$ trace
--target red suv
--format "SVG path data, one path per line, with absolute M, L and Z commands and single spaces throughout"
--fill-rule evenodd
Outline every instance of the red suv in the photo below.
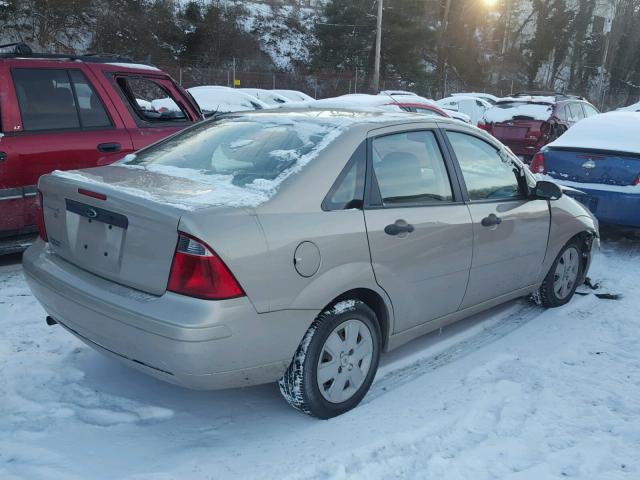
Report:
M 35 54 L 25 45 L 16 45 L 13 53 L 0 53 L 0 254 L 23 250 L 36 228 L 36 184 L 40 176 L 57 169 L 66 170 L 105 165 L 202 119 L 200 110 L 193 98 L 162 71 L 149 65 L 136 64 L 126 58 L 91 55 L 75 56 Z
M 598 114 L 600 112 L 582 97 L 552 92 L 526 92 L 517 94 L 511 97 L 498 100 L 495 106 L 486 111 L 482 120 L 478 123 L 479 127 L 487 131 L 506 145 L 517 155 L 529 164 L 533 156 L 545 145 L 554 140 L 579 120 Z

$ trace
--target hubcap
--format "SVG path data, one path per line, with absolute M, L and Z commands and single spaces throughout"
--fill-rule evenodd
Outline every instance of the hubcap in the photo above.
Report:
M 569 295 L 577 280 L 580 262 L 579 253 L 575 247 L 569 247 L 562 255 L 557 264 L 554 276 L 553 288 L 558 299 L 563 300 Z
M 373 352 L 373 338 L 367 325 L 358 319 L 351 319 L 345 321 L 335 328 L 327 338 L 322 348 L 317 368 L 317 381 L 320 392 L 327 401 L 334 403 L 341 403 L 352 397 L 363 384 L 370 368 Z

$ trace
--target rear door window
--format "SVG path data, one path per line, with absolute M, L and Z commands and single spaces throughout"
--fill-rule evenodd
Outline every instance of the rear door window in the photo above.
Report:
M 18 99 L 24 131 L 35 131 L 111 127 L 112 123 L 99 97 L 85 76 L 80 70 L 52 69 L 25 69 L 20 68 L 11 70 Z
M 585 116 L 588 117 L 590 117 L 599 114 L 598 110 L 592 106 L 588 104 L 582 104 L 583 108 L 585 112 Z
M 458 132 L 448 131 L 447 135 L 461 169 L 470 200 L 474 201 L 515 199 L 522 196 L 519 179 L 519 170 L 516 164 L 506 156 L 500 155 L 498 150 L 493 146 L 475 136 Z
M 572 103 L 568 105 L 569 115 L 570 115 L 569 120 L 573 122 L 576 122 L 584 118 L 584 113 L 580 104 L 578 103 Z
M 23 124 L 23 130 L 28 131 L 74 129 L 80 128 L 80 121 L 69 76 L 67 70 L 61 69 L 20 69 L 12 69 L 12 74 L 14 82 Z
M 108 127 L 112 126 L 111 121 L 100 98 L 95 91 L 83 73 L 78 70 L 70 70 L 69 74 L 73 83 L 81 125 L 84 128 L 91 128 Z
M 116 78 L 116 82 L 127 100 L 140 119 L 148 122 L 161 123 L 184 121 L 189 119 L 186 113 L 176 100 L 170 91 L 160 84 L 162 83 L 143 77 L 136 77 L 120 76 Z
M 414 131 L 387 135 L 375 138 L 372 142 L 372 163 L 383 206 L 388 207 L 410 204 L 428 204 L 454 201 L 451 185 L 445 163 L 436 138 L 432 131 Z

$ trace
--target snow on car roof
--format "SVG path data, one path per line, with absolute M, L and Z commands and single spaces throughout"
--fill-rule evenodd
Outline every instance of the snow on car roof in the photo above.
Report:
M 278 89 L 271 90 L 276 93 L 293 101 L 310 101 L 315 99 L 303 92 L 295 90 Z
M 489 123 L 496 123 L 508 121 L 518 117 L 529 118 L 533 120 L 546 121 L 552 114 L 555 101 L 551 102 L 545 100 L 552 97 L 520 97 L 514 98 L 501 99 L 496 105 L 486 111 L 484 115 L 484 120 Z
M 380 95 L 390 95 L 395 96 L 393 95 L 402 96 L 416 96 L 418 95 L 413 92 L 401 90 L 384 90 L 379 92 Z
M 548 104 L 554 105 L 556 102 L 556 98 L 552 96 L 530 95 L 521 95 L 523 96 L 511 97 L 505 97 L 498 99 L 497 104 L 498 105 L 506 103 L 519 102 L 537 103 Z
M 310 108 L 336 108 L 340 109 L 365 108 L 375 108 L 390 111 L 402 111 L 401 107 L 396 104 L 397 100 L 389 96 L 362 94 L 349 94 L 340 96 L 305 102 L 299 102 L 295 107 Z
M 289 102 L 289 99 L 275 92 L 274 91 L 256 88 L 242 88 L 238 89 L 235 89 L 252 96 L 271 106 L 277 106 L 277 105 Z
M 151 65 L 145 64 L 127 63 L 114 62 L 110 62 L 105 64 L 107 65 L 128 68 L 132 68 L 144 70 L 160 71 L 161 70 L 156 67 Z
M 188 89 L 202 110 L 209 112 L 231 112 L 253 110 L 257 110 L 256 106 L 263 109 L 269 109 L 269 105 L 254 97 L 244 92 L 238 91 L 232 88 L 215 86 L 202 86 Z
M 637 135 L 640 130 L 640 113 L 634 112 L 614 111 L 586 118 L 578 122 L 552 143 L 548 144 L 549 147 L 591 149 L 635 153 L 640 153 L 640 142 Z
M 501 99 L 500 98 L 494 95 L 488 93 L 474 92 L 461 92 L 457 93 L 453 93 L 450 95 L 455 97 L 464 96 L 484 99 L 488 98 L 496 102 Z
M 640 102 L 638 102 L 628 106 L 619 108 L 616 111 L 638 112 L 640 112 Z
M 476 101 L 483 103 L 483 105 L 491 107 L 493 105 L 489 102 L 483 98 L 470 95 L 460 94 L 448 97 L 436 101 L 437 105 L 442 105 L 451 102 L 455 102 L 467 100 Z

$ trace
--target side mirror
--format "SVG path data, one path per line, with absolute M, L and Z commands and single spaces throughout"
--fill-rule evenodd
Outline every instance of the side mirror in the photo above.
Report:
M 552 182 L 546 181 L 538 181 L 535 186 L 534 193 L 535 198 L 539 199 L 548 200 L 557 200 L 562 197 L 563 193 L 561 188 L 556 184 Z

